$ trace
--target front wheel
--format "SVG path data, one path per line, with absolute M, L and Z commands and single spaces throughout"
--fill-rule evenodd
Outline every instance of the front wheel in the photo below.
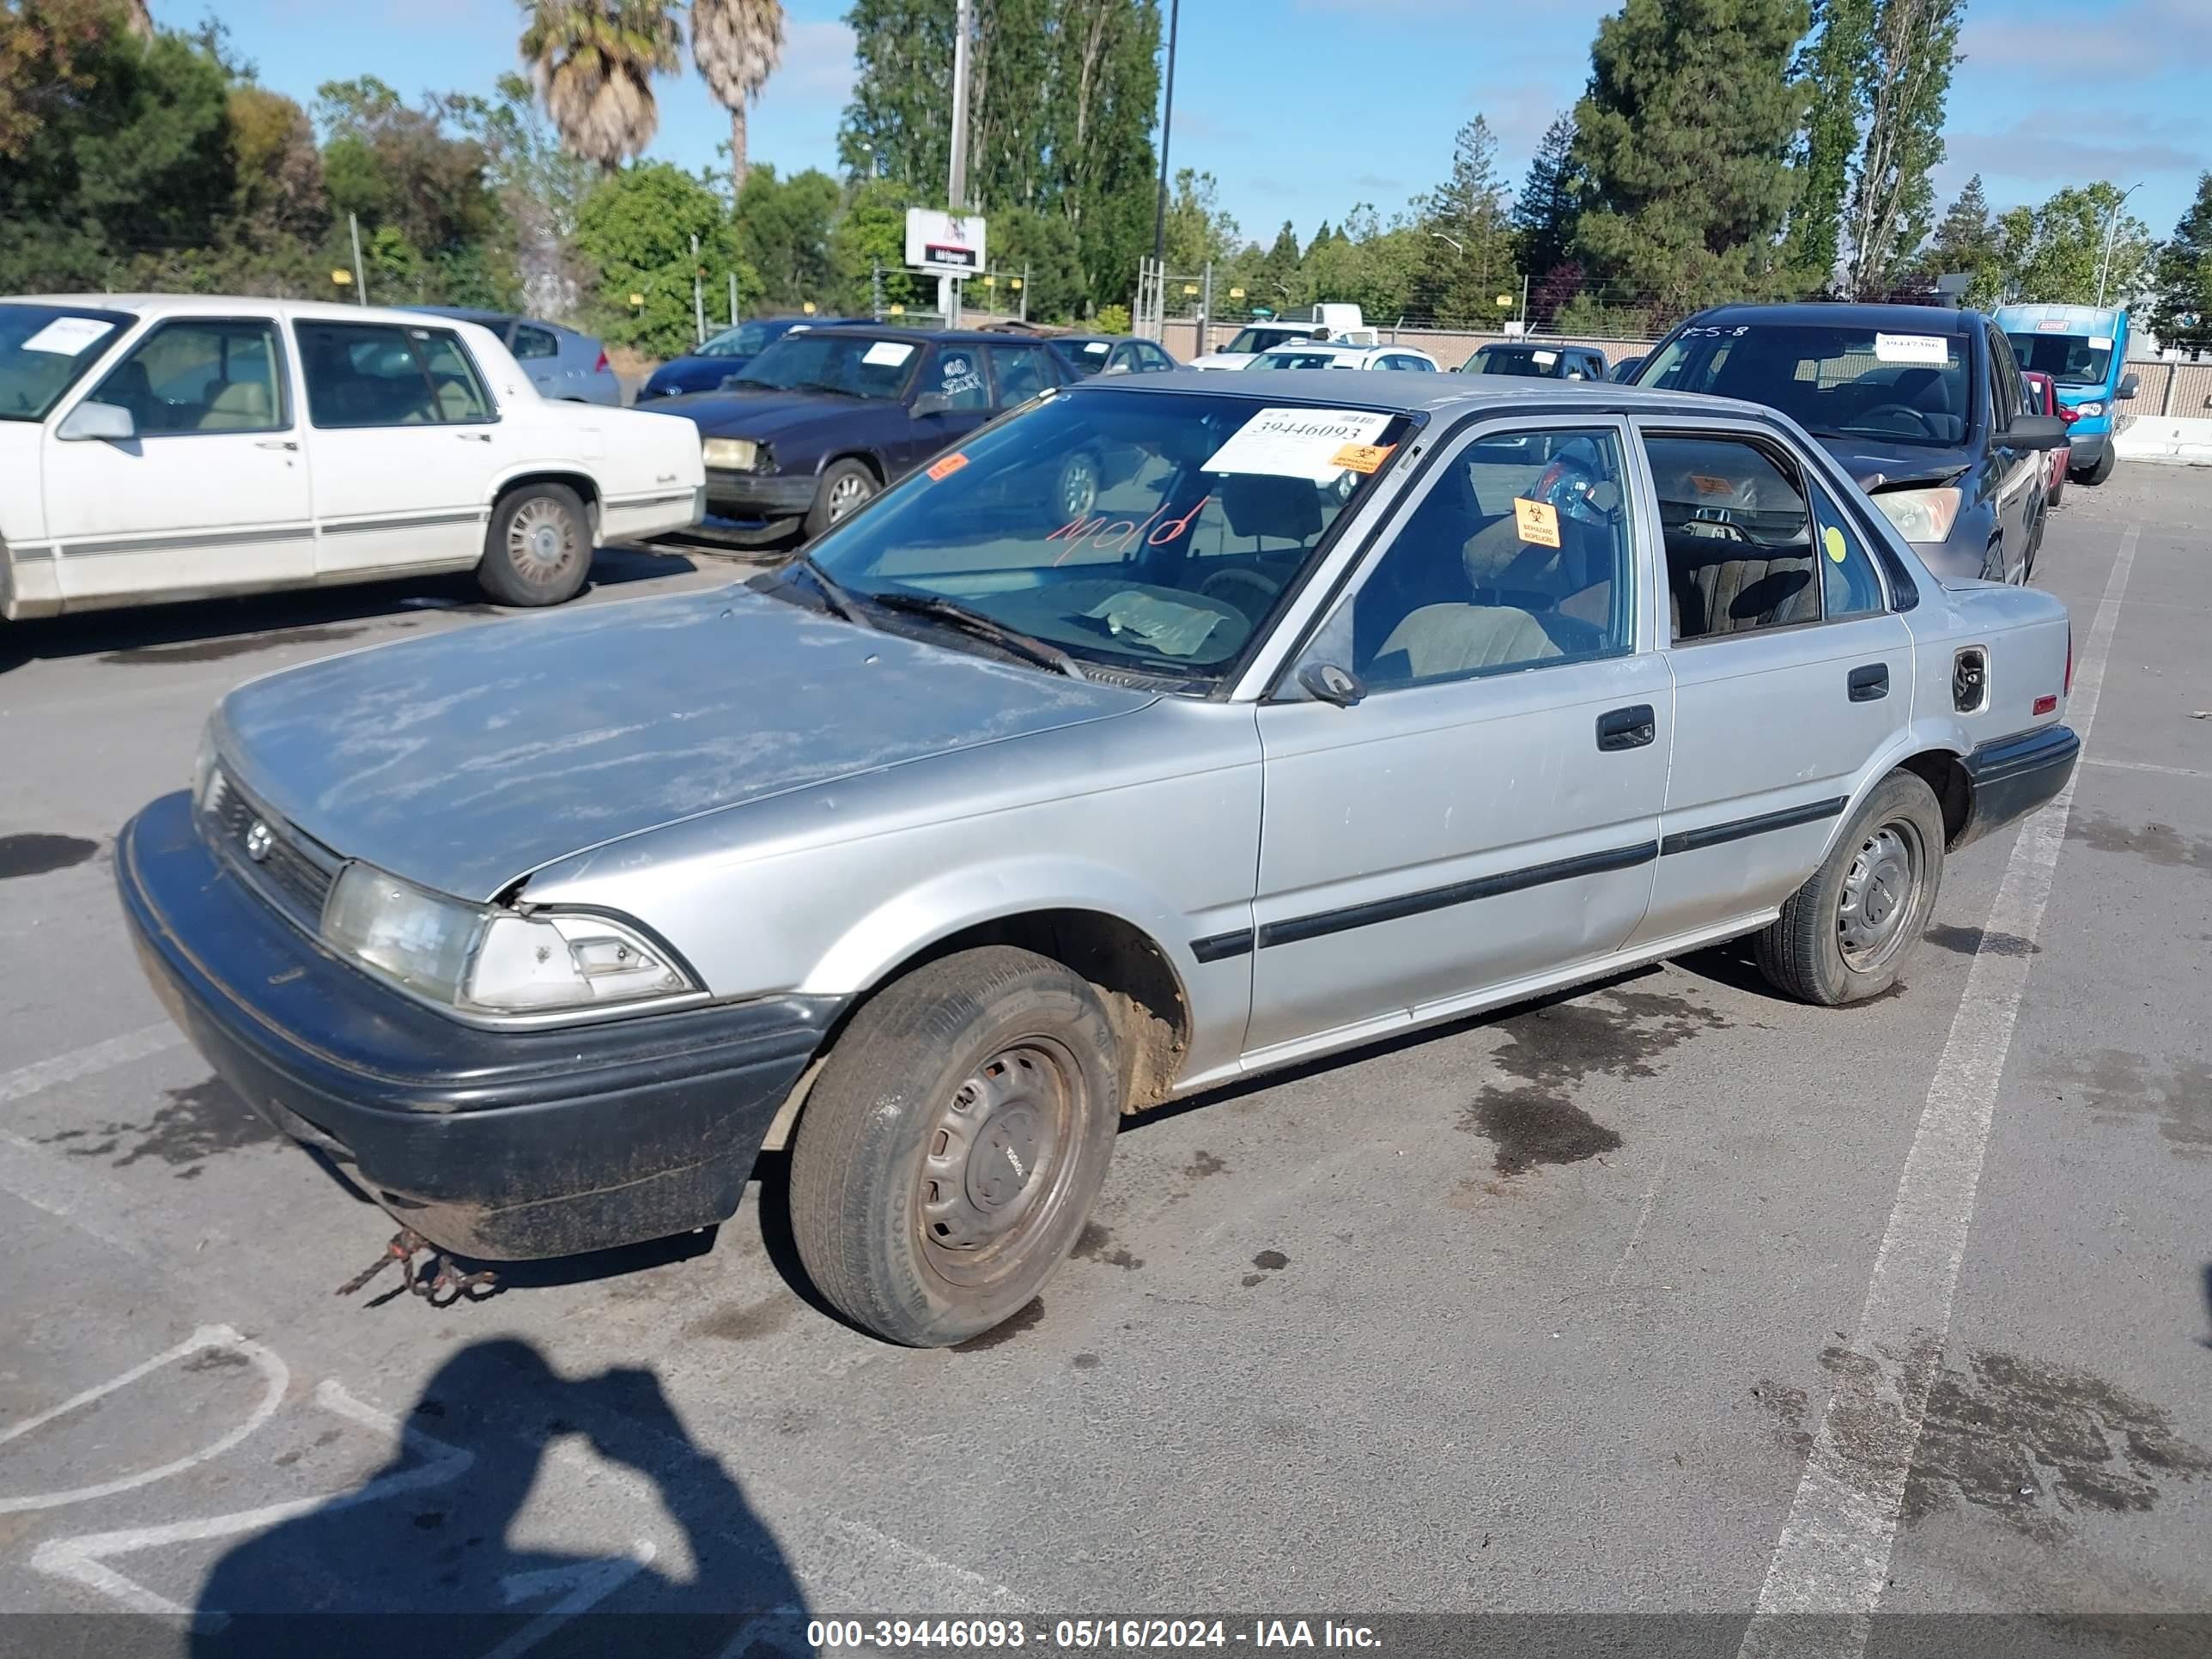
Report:
M 1834 1006 L 1875 996 L 1896 982 L 1910 952 L 1925 930 L 1941 889 L 1946 834 L 1941 808 L 1925 781 L 1902 770 L 1884 778 L 1854 813 L 1820 869 L 1785 902 L 1778 919 L 1753 939 L 1755 956 L 1762 974 L 1779 990 L 1819 1006 Z
M 824 1064 L 799 1121 L 790 1163 L 790 1218 L 799 1255 L 817 1290 L 854 1323 L 890 1340 L 917 1346 L 945 1346 L 987 1331 L 1026 1306 L 1071 1250 L 1107 1173 L 1120 1115 L 1120 1068 L 1113 1029 L 1095 988 L 1062 964 L 1022 949 L 992 946 L 951 954 L 896 981 L 859 1010 Z
M 501 496 L 493 510 L 477 573 L 478 583 L 495 603 L 514 606 L 545 606 L 567 601 L 581 588 L 590 568 L 592 550 L 589 516 L 579 495 L 566 485 L 550 482 L 520 485 Z
M 805 515 L 804 527 L 806 540 L 811 541 L 843 520 L 878 493 L 880 488 L 872 471 L 863 462 L 849 459 L 836 462 L 823 473 L 813 501 Z
M 2116 465 L 2116 451 L 2109 441 L 2096 462 L 2085 476 L 2085 482 L 2092 486 L 2101 485 L 2109 479 Z

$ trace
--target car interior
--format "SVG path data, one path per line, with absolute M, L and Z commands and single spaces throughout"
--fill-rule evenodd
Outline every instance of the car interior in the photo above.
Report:
M 269 430 L 276 425 L 282 404 L 276 382 L 276 361 L 266 328 L 251 325 L 178 325 L 160 330 L 111 372 L 93 395 L 96 400 L 129 410 L 137 432 L 147 434 L 204 432 Z
M 313 419 L 319 427 L 357 427 L 457 423 L 491 418 L 479 388 L 449 339 L 430 334 L 410 340 L 416 331 L 348 325 L 297 325 Z
M 1954 444 L 1963 441 L 1967 426 L 1966 377 L 1954 342 L 1952 362 L 1946 365 L 1887 363 L 1876 356 L 1870 337 L 1844 342 L 1826 337 L 1811 345 L 1784 334 L 1765 338 L 1756 331 L 1722 346 L 1709 373 L 1711 383 L 1692 388 L 1772 404 L 1813 429 L 1891 435 L 1928 443 Z
M 1790 472 L 1752 440 L 1652 434 L 1645 440 L 1659 500 L 1668 567 L 1673 636 L 1678 643 L 1816 620 L 1821 616 L 1810 518 L 1805 496 Z

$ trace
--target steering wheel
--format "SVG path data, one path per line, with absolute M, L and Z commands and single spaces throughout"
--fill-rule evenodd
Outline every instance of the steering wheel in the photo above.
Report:
M 1218 599 L 1233 605 L 1255 623 L 1264 616 L 1281 591 L 1279 583 L 1261 573 L 1241 568 L 1229 568 L 1210 574 L 1195 590 L 1199 596 Z M 1247 602 L 1248 598 L 1257 601 L 1257 609 Z
M 1917 422 L 1927 436 L 1936 436 L 1934 422 L 1925 412 L 1899 403 L 1890 403 L 1875 406 L 1861 412 L 1854 418 L 1856 422 L 1871 422 L 1880 416 L 1893 414 L 1904 416 Z

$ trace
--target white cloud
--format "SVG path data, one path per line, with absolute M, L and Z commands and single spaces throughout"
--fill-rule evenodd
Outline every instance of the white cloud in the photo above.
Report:
M 2159 133 L 2179 134 L 2173 124 L 2114 125 L 2099 129 L 2102 137 L 2079 137 L 2043 118 L 2033 118 L 1996 132 L 1949 132 L 1945 135 L 1947 172 L 1978 171 L 2008 179 L 2084 183 L 2100 178 L 2126 183 L 2147 174 L 2194 173 L 2203 166 L 2203 151 L 2160 141 Z

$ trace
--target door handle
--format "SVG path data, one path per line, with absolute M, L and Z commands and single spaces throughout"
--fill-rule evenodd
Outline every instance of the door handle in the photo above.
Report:
M 1889 689 L 1889 674 L 1887 664 L 1877 663 L 1850 669 L 1848 678 L 1848 696 L 1854 702 L 1878 700 L 1886 697 Z
M 1596 745 L 1601 751 L 1615 751 L 1650 745 L 1656 739 L 1656 715 L 1652 706 L 1645 703 L 1600 714 L 1595 721 Z
M 290 451 L 296 452 L 300 447 L 296 441 L 276 439 L 257 441 L 256 447 L 266 450 Z
M 461 441 L 477 441 L 488 443 L 493 441 L 489 433 L 471 433 L 466 432 L 456 434 Z

